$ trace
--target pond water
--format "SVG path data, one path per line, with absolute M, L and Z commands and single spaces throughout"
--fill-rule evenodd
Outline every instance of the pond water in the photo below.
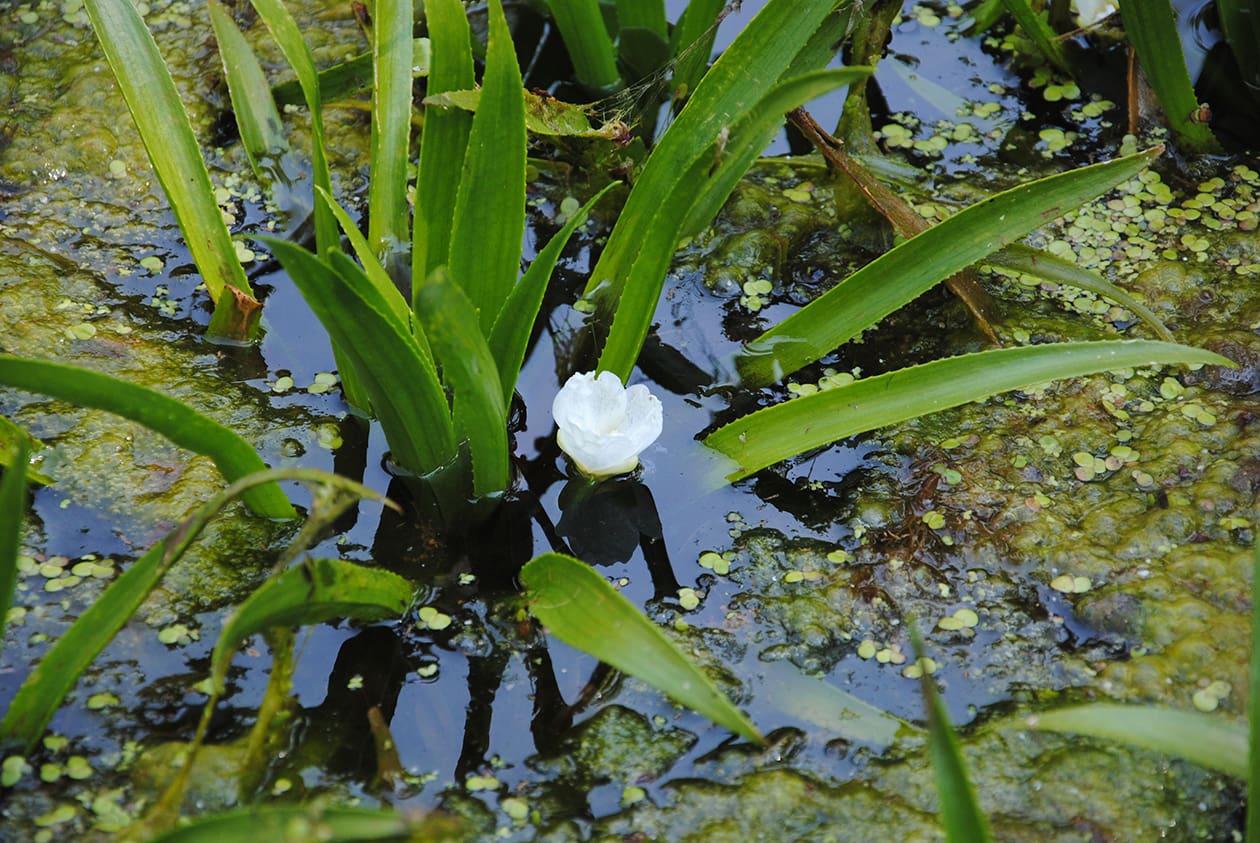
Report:
M 918 624 L 999 840 L 1226 839 L 1242 825 L 1240 784 L 1187 763 L 1109 743 L 1012 728 L 1007 716 L 1093 698 L 1207 709 L 1236 722 L 1246 713 L 1249 549 L 1256 519 L 1260 323 L 1257 161 L 1242 154 L 1199 164 L 1193 176 L 1167 162 L 1031 238 L 1136 292 L 1184 342 L 1214 348 L 1243 364 L 1242 375 L 1138 369 L 1044 387 L 939 414 L 807 454 L 731 486 L 707 490 L 701 433 L 758 405 L 833 382 L 985 346 L 959 303 L 934 293 L 783 386 L 750 394 L 721 386 L 731 352 L 892 243 L 860 198 L 807 156 L 767 159 L 741 184 L 712 229 L 680 249 L 637 374 L 665 403 L 665 433 L 643 456 L 643 471 L 584 498 L 567 476 L 548 409 L 560 381 L 592 362 L 575 300 L 615 213 L 602 205 L 565 254 L 519 386 L 518 491 L 483 528 L 459 539 L 370 503 L 359 504 L 312 553 L 383 565 L 417 584 L 417 609 L 395 624 L 318 626 L 300 631 L 291 693 L 263 769 L 238 769 L 273 665 L 261 640 L 237 656 L 184 809 L 194 815 L 252 803 L 311 800 L 441 811 L 458 819 L 452 837 L 473 840 L 936 840 L 936 799 L 921 736 L 908 729 L 894 739 L 850 722 L 830 686 L 914 724 L 924 720 L 906 626 Z M 405 500 L 386 469 L 384 442 L 345 411 L 325 336 L 286 277 L 260 253 L 247 268 L 265 298 L 267 333 L 255 348 L 206 344 L 207 302 L 79 5 L 0 2 L 0 98 L 10 109 L 0 129 L 0 343 L 6 351 L 76 363 L 160 388 L 243 433 L 271 463 L 332 469 Z M 0 836 L 10 840 L 108 837 L 151 805 L 200 718 L 210 651 L 230 607 L 257 585 L 291 532 L 236 511 L 216 521 L 70 695 L 45 740 L 5 790 Z M 1011 61 L 1012 36 L 967 37 L 956 7 L 907 4 L 879 73 L 874 125 L 897 161 L 898 188 L 930 219 L 1018 181 L 1127 149 L 1117 81 L 1101 61 L 1097 89 L 1051 99 L 1045 79 Z M 0 705 L 6 705 L 38 659 L 113 576 L 222 485 L 212 465 L 106 415 L 4 389 L 0 409 L 49 445 L 43 469 L 56 481 L 33 492 L 23 569 L 0 660 Z M 514 575 L 531 556 L 561 547 L 590 562 L 710 671 L 770 740 L 753 745 L 550 638 L 523 618 Z M 1006 342 L 1144 335 L 1128 312 L 1075 290 L 992 276 Z M 146 15 L 204 138 L 222 129 L 225 104 L 201 6 L 155 1 Z M 206 144 L 211 170 L 242 234 L 270 225 L 240 148 L 223 136 Z M 330 108 L 336 187 L 351 200 L 364 195 L 367 125 L 360 113 Z M 531 191 L 529 247 L 550 235 L 562 200 L 589 196 L 586 180 L 541 159 Z M 321 63 L 343 57 L 363 43 L 347 8 L 313 1 L 298 13 Z M 379 784 L 369 711 L 386 721 L 407 774 L 392 787 Z M 256 30 L 249 35 L 278 77 L 282 63 Z M 815 109 L 834 123 L 836 102 Z M 302 114 L 287 127 L 305 139 Z

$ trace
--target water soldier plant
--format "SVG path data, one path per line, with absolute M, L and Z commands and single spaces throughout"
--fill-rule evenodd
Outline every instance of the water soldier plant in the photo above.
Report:
M 393 469 L 435 504 L 428 514 L 452 530 L 469 529 L 515 485 L 507 415 L 547 283 L 566 242 L 604 192 L 592 196 L 521 274 L 525 207 L 527 99 L 500 1 L 489 3 L 489 34 L 480 89 L 465 8 L 458 0 L 426 0 L 427 47 L 414 38 L 411 4 L 379 0 L 371 8 L 372 147 L 367 234 L 334 198 L 319 123 L 324 85 L 292 19 L 276 0 L 254 0 L 295 71 L 312 115 L 314 251 L 283 237 L 266 240 L 331 336 L 351 406 L 377 419 L 388 442 Z M 867 67 L 822 70 L 865 7 L 843 3 L 772 0 L 698 84 L 645 163 L 579 304 L 595 333 L 606 334 L 595 373 L 574 377 L 621 397 L 652 326 L 666 273 L 679 242 L 707 226 L 790 109 L 816 95 L 862 79 Z M 1013 263 L 1070 279 L 1072 268 L 1020 249 L 1014 240 L 1141 172 L 1159 152 L 1154 150 L 1016 186 L 915 234 L 745 346 L 718 379 L 731 388 L 761 388 L 821 359 L 931 288 L 976 262 Z M 217 511 L 239 496 L 260 516 L 290 520 L 296 513 L 276 482 L 295 478 L 354 496 L 371 495 L 344 479 L 267 471 L 249 443 L 164 396 L 81 370 L 7 357 L 0 358 L 0 382 L 121 413 L 213 458 L 231 486 L 140 558 L 70 629 L 28 679 L 0 727 L 0 738 L 31 746 L 77 678 Z M 704 444 L 726 458 L 721 479 L 734 482 L 807 450 L 893 422 L 1051 379 L 1154 363 L 1229 364 L 1223 357 L 1170 342 L 1135 341 L 1043 345 L 981 352 L 887 373 L 759 411 L 709 433 Z M 669 639 L 590 567 L 564 553 L 546 553 L 520 571 L 532 614 L 561 639 L 651 683 L 750 741 L 762 740 L 755 727 Z M 337 559 L 296 559 L 349 499 L 317 496 L 311 518 L 278 559 L 273 575 L 238 605 L 211 654 L 209 700 L 194 746 L 202 739 L 236 648 L 253 634 L 266 635 L 278 665 L 292 654 L 289 628 L 346 616 L 371 622 L 408 613 L 414 586 L 401 576 Z M 571 46 L 584 40 L 577 29 L 599 27 L 586 73 L 615 71 L 618 85 L 641 32 L 694 44 L 686 32 L 719 14 L 711 3 L 696 3 L 671 34 L 651 3 L 618 3 L 618 39 L 589 17 L 592 4 L 554 2 L 555 15 L 587 13 L 586 23 L 561 25 Z M 274 106 L 256 62 L 229 78 L 242 136 L 257 168 L 284 174 L 271 163 L 286 155 Z M 579 440 L 591 433 L 619 432 L 609 406 L 572 413 L 561 398 L 555 402 L 559 444 L 590 475 L 632 470 L 646 433 L 613 457 Z M 944 768 L 941 793 L 969 798 L 941 704 L 928 690 L 932 752 Z M 143 74 L 160 77 L 135 22 L 103 0 L 92 0 L 98 33 L 144 53 Z M 0 510 L 0 606 L 11 591 L 20 505 Z M 408 187 L 413 107 L 411 82 L 422 53 L 428 80 L 414 193 Z M 387 817 L 333 812 L 326 819 L 348 839 L 368 825 L 388 835 L 409 830 Z M 249 54 L 229 18 L 214 4 L 210 12 L 225 58 Z M 0 502 L 20 499 L 27 456 L 20 444 L 0 486 Z M 963 810 L 945 813 L 953 839 L 982 839 L 983 818 Z M 163 801 L 151 830 L 175 816 L 191 761 Z M 659 404 L 635 415 L 646 432 L 660 432 Z M 1077 274 L 1079 283 L 1123 301 L 1105 282 Z M 249 751 L 257 755 L 270 720 L 261 716 Z M 275 694 L 287 694 L 285 670 L 274 670 Z M 152 152 L 163 130 L 142 125 Z M 275 822 L 301 821 L 304 812 L 276 812 Z M 242 289 L 224 281 L 219 300 Z M 168 188 L 172 205 L 187 201 Z

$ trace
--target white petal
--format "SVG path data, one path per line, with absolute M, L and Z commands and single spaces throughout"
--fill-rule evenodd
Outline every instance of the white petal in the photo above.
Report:
M 663 423 L 661 403 L 643 385 L 636 385 L 627 390 L 615 374 L 604 371 L 597 376 L 593 373 L 581 373 L 570 376 L 553 402 L 553 415 L 558 427 L 557 442 L 579 469 L 597 478 L 632 471 L 638 463 L 638 454 L 659 436 Z

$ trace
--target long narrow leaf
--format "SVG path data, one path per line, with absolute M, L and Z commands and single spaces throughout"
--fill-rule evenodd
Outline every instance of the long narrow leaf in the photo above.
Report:
M 410 307 L 373 251 L 370 244 L 349 214 L 330 194 L 320 188 L 316 188 L 319 198 L 328 204 L 330 210 L 359 260 L 372 288 L 379 299 L 403 326 L 410 320 Z
M 319 71 L 318 80 L 321 99 L 325 102 L 330 102 L 370 88 L 374 75 L 373 59 L 371 51 Z M 431 47 L 429 38 L 414 38 L 413 43 L 413 55 L 412 76 L 425 78 L 429 73 Z M 304 97 L 299 83 L 295 79 L 272 87 L 272 96 L 278 106 L 304 104 Z
M 454 429 L 442 385 L 408 326 L 401 324 L 391 309 L 373 296 L 372 285 L 365 279 L 353 284 L 342 276 L 362 271 L 346 257 L 333 251 L 331 258 L 341 260 L 337 271 L 302 248 L 286 241 L 270 239 L 264 240 L 285 267 L 312 310 L 353 364 L 385 433 L 394 461 L 409 471 L 424 475 L 452 461 L 457 453 Z
M 940 806 L 941 822 L 948 843 L 988 843 L 991 839 L 987 822 L 978 805 L 957 738 L 949 719 L 948 712 L 932 677 L 927 671 L 922 671 L 920 679 L 929 727 L 929 748 Z M 916 631 L 912 629 L 912 639 L 917 660 L 924 657 L 922 643 Z
M 185 553 L 211 518 L 233 501 L 261 489 L 275 488 L 278 479 L 294 479 L 309 482 L 329 483 L 365 496 L 376 496 L 373 492 L 343 478 L 308 469 L 277 469 L 243 477 L 206 503 L 180 525 L 157 543 L 113 582 L 79 617 L 38 664 L 19 689 L 0 725 L 0 744 L 13 739 L 29 750 L 39 738 L 58 707 L 84 670 L 139 608 L 170 567 Z
M 340 228 L 350 243 L 355 255 L 359 258 L 365 278 L 375 294 L 377 303 L 392 315 L 400 326 L 411 325 L 412 316 L 409 304 L 395 285 L 358 226 L 343 207 L 329 194 L 320 188 L 316 188 L 317 202 L 327 203 Z M 412 332 L 429 369 L 436 371 L 431 351 L 424 334 Z M 367 287 L 360 290 L 366 294 Z
M 128 418 L 164 436 L 180 446 L 211 458 L 230 483 L 267 468 L 255 449 L 233 431 L 202 415 L 186 405 L 157 391 L 107 375 L 67 365 L 0 355 L 0 384 L 46 395 L 79 405 L 100 409 Z M 257 515 L 285 520 L 295 517 L 295 512 L 281 489 L 274 483 L 247 490 L 244 500 Z
M 444 822 L 434 820 L 431 815 L 419 820 L 408 814 L 369 808 L 337 807 L 316 802 L 312 804 L 272 805 L 257 805 L 220 814 L 193 818 L 189 823 L 154 837 L 151 843 L 255 843 L 259 841 L 288 841 L 298 839 L 317 839 L 323 843 L 358 843 L 368 841 L 449 840 L 458 837 L 448 829 L 431 830 L 428 826 Z
M 631 269 L 640 249 L 655 226 L 654 215 L 664 208 L 678 188 L 678 183 L 706 153 L 712 158 L 712 150 L 724 128 L 729 129 L 764 92 L 776 84 L 815 31 L 832 12 L 836 4 L 827 0 L 771 0 L 753 19 L 707 73 L 686 106 L 658 143 L 631 193 L 583 295 L 599 300 L 608 311 L 630 283 Z
M 1112 300 L 1129 310 L 1156 333 L 1161 340 L 1174 342 L 1173 335 L 1155 314 L 1125 291 L 1108 281 L 1100 275 L 1054 254 L 1018 243 L 1012 243 L 985 259 L 984 264 L 1020 272 L 1054 282 L 1078 288 Z
M 548 4 L 572 61 L 578 81 L 598 92 L 610 93 L 621 87 L 621 79 L 617 67 L 613 42 L 605 26 L 598 0 L 549 0 Z
M 1248 731 L 1248 782 L 1247 843 L 1260 843 L 1260 543 L 1256 543 L 1252 555 L 1252 585 L 1251 650 L 1249 666 Z
M 309 48 L 296 22 L 281 0 L 250 0 L 295 73 L 310 115 L 313 190 L 321 190 L 332 196 L 331 176 L 327 159 L 319 75 Z M 332 349 L 340 376 L 343 394 L 350 404 L 367 413 L 370 409 L 370 402 L 352 361 L 346 360 L 346 354 L 338 342 L 333 341 Z M 327 204 L 313 198 L 316 251 L 321 255 L 339 247 L 338 226 Z
M 845 68 L 815 72 L 779 83 L 755 103 L 734 125 L 719 132 L 708 153 L 691 159 L 688 173 L 673 173 L 673 188 L 667 200 L 653 213 L 630 269 L 632 282 L 625 286 L 616 307 L 613 323 L 598 364 L 600 371 L 612 371 L 626 381 L 649 329 L 667 270 L 681 235 L 709 223 L 757 155 L 761 153 L 782 124 L 784 113 L 808 100 L 867 76 L 869 68 Z M 655 152 L 635 189 L 647 179 L 656 161 Z M 629 199 L 618 224 L 631 212 Z M 614 248 L 611 240 L 604 255 Z M 627 248 L 624 240 L 618 248 Z
M 462 172 L 473 116 L 461 109 L 425 108 L 414 204 L 412 267 L 413 296 L 421 282 L 436 268 L 448 263 L 459 180 L 453 175 Z M 432 46 L 430 73 L 427 88 L 429 94 L 470 89 L 474 83 L 471 35 L 463 4 L 457 0 L 425 0 L 425 17 Z
M 277 166 L 280 156 L 289 149 L 280 115 L 263 71 L 253 51 L 219 0 L 209 0 L 208 7 L 243 147 L 258 179 L 266 184 L 284 175 Z
M 499 0 L 491 0 L 489 8 L 489 41 L 480 102 L 474 116 L 457 197 L 448 264 L 451 276 L 467 295 L 477 312 L 483 335 L 488 335 L 511 288 L 518 281 L 524 232 L 526 138 L 522 82 L 511 37 Z
M 727 475 L 727 480 L 738 480 L 776 462 L 848 436 L 1012 390 L 1053 380 L 1136 366 L 1184 363 L 1201 363 L 1232 366 L 1231 361 L 1210 352 L 1186 346 L 1153 341 L 1110 341 L 1051 344 L 994 350 L 943 359 L 865 379 L 763 409 L 720 428 L 705 439 L 705 443 L 738 464 Z
M 536 256 L 525 273 L 510 294 L 493 326 L 488 343 L 501 378 L 505 406 L 510 404 L 532 330 L 541 306 L 546 289 L 558 259 L 574 230 L 584 222 L 591 208 L 610 190 L 621 182 L 612 182 L 600 191 L 567 220 L 565 224 Z
M 131 0 L 86 0 L 85 8 L 126 101 L 159 180 L 168 199 L 197 268 L 216 307 L 210 330 L 214 334 L 248 337 L 257 323 L 257 305 L 216 201 L 200 149 L 173 82 L 152 37 Z
M 342 560 L 328 559 L 307 559 L 261 585 L 238 607 L 223 627 L 216 642 L 211 659 L 211 680 L 217 692 L 222 693 L 224 680 L 234 652 L 246 639 L 271 627 L 309 625 L 344 618 L 366 621 L 374 621 L 400 617 L 412 599 L 415 590 L 408 581 L 391 572 L 369 568 Z
M 668 37 L 666 11 L 664 0 L 616 0 L 617 21 L 619 29 L 634 27 L 644 28 L 652 31 L 663 38 Z
M 715 38 L 720 14 L 726 6 L 725 0 L 691 0 L 680 17 L 671 34 L 671 47 L 675 60 L 672 82 L 676 90 L 685 86 L 685 91 L 689 94 L 707 69 Z
M 1150 750 L 1170 754 L 1245 780 L 1248 776 L 1246 729 L 1240 724 L 1231 723 L 1213 715 L 1148 706 L 1096 703 L 1059 709 L 1028 717 L 1020 724 L 1035 729 L 1089 735 L 1118 741 Z
M 1034 181 L 996 195 L 967 208 L 926 231 L 902 243 L 837 284 L 832 289 L 747 345 L 735 361 L 746 384 L 771 383 L 822 357 L 943 280 L 1067 211 L 1097 196 L 1140 171 L 1163 150 L 1159 147 L 1145 152 Z
M 372 41 L 375 75 L 372 90 L 372 114 L 369 186 L 368 238 L 377 256 L 392 275 L 400 275 L 409 265 L 410 238 L 407 187 L 412 100 L 412 68 L 414 57 L 412 44 L 413 4 L 410 0 L 374 0 L 372 7 Z
M 1199 120 L 1199 104 L 1188 72 L 1176 22 L 1176 12 L 1170 0 L 1117 0 L 1126 35 L 1135 50 L 1172 131 L 1181 146 L 1190 152 L 1207 153 L 1220 151 L 1220 147 L 1207 123 Z
M 0 641 L 3 641 L 8 611 L 11 605 L 17 578 L 17 560 L 21 545 L 26 509 L 26 475 L 29 453 L 26 441 L 20 441 L 15 449 L 14 458 L 0 480 Z
M 330 174 L 326 156 L 319 77 L 313 58 L 298 25 L 281 0 L 250 0 L 295 73 L 304 96 L 311 120 L 311 149 L 314 186 L 332 193 Z M 328 209 L 315 202 L 315 228 L 317 249 L 321 254 L 338 244 L 337 227 Z
M 507 404 L 502 393 L 500 376 L 490 349 L 477 326 L 477 314 L 467 296 L 440 268 L 425 284 L 416 298 L 416 308 L 437 358 L 442 361 L 444 376 L 454 390 L 456 421 L 468 440 L 472 463 L 474 495 L 481 497 L 506 491 L 509 481 L 507 427 Z
M 558 639 L 656 687 L 674 699 L 742 737 L 761 743 L 762 737 L 744 714 L 651 622 L 614 589 L 602 576 L 580 561 L 560 554 L 546 553 L 526 564 L 519 577 L 528 592 L 530 610 Z

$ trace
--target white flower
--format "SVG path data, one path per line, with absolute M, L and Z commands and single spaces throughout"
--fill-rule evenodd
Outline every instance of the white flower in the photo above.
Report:
M 1088 27 L 1100 22 L 1117 11 L 1117 5 L 1115 0 L 1073 0 L 1073 7 L 1076 12 L 1078 25 L 1082 27 Z
M 619 378 L 612 372 L 572 374 L 554 399 L 552 413 L 558 428 L 557 443 L 582 472 L 597 478 L 630 472 L 638 465 L 638 455 L 661 434 L 663 423 L 661 402 L 641 384 L 625 388 Z

